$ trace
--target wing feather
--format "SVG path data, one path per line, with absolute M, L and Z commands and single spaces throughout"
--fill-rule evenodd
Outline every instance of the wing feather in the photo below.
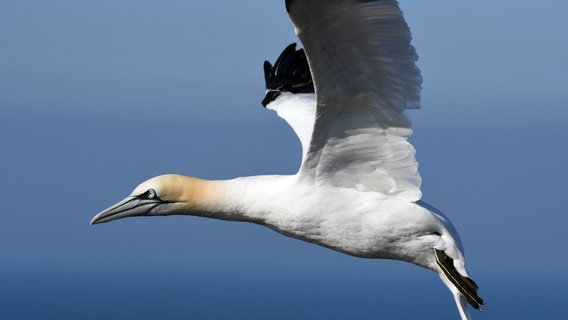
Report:
M 316 103 L 313 84 L 308 63 L 303 49 L 296 50 L 296 44 L 294 43 L 286 47 L 277 59 L 273 66 L 269 61 L 264 61 L 264 68 L 266 87 L 266 95 L 262 102 L 266 108 L 277 112 L 278 116 L 285 120 L 292 128 L 300 140 L 302 147 L 302 162 L 304 161 L 309 147 L 315 120 L 316 107 Z
M 312 137 L 300 171 L 303 178 L 337 186 L 395 195 L 413 201 L 420 199 L 420 180 L 414 147 L 406 140 L 412 133 L 410 121 L 405 110 L 419 107 L 421 83 L 420 73 L 415 63 L 418 57 L 410 43 L 411 35 L 397 2 L 393 0 L 362 1 L 356 0 L 287 0 L 286 6 L 306 53 L 315 87 L 317 106 Z

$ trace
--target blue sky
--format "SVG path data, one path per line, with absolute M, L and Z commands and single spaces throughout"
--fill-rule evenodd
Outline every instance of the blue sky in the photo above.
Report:
M 24 279 L 51 279 L 60 284 L 77 275 L 96 280 L 91 286 L 111 285 L 105 275 L 114 275 L 112 282 L 119 290 L 132 286 L 168 297 L 168 291 L 150 280 L 145 287 L 142 278 L 165 279 L 172 275 L 192 284 L 182 292 L 198 300 L 198 293 L 227 302 L 235 295 L 248 296 L 260 292 L 304 307 L 305 319 L 315 318 L 311 305 L 333 303 L 361 312 L 358 318 L 375 317 L 376 300 L 356 300 L 359 290 L 371 296 L 393 291 L 393 297 L 384 296 L 383 312 L 397 316 L 396 297 L 430 297 L 421 306 L 427 314 L 443 308 L 451 320 L 455 315 L 453 301 L 440 281 L 428 272 L 405 263 L 356 259 L 284 237 L 259 226 L 186 217 L 128 219 L 94 227 L 87 225 L 94 214 L 128 194 L 139 182 L 158 174 L 173 172 L 213 179 L 268 173 L 294 173 L 300 159 L 300 146 L 290 129 L 275 115 L 259 106 L 264 92 L 262 61 L 273 60 L 287 44 L 296 41 L 282 1 L 96 1 L 4 1 L 0 2 L 0 139 L 1 163 L 0 281 L 8 284 L 0 295 L 18 292 L 6 301 L 50 304 L 54 317 L 67 316 L 65 306 L 54 297 L 28 297 L 24 287 L 47 293 L 53 284 Z M 425 200 L 442 209 L 458 228 L 465 245 L 469 268 L 489 305 L 479 319 L 504 315 L 520 302 L 523 314 L 530 315 L 529 301 L 536 301 L 541 292 L 568 285 L 566 272 L 568 241 L 565 210 L 568 117 L 566 81 L 568 46 L 567 2 L 554 0 L 540 3 L 505 0 L 489 4 L 442 1 L 402 1 L 420 59 L 418 63 L 424 77 L 422 109 L 411 113 L 416 128 L 412 141 L 418 150 Z M 273 313 L 280 305 L 261 299 L 267 306 L 256 311 L 234 307 L 238 315 L 258 316 Z M 557 311 L 549 299 L 534 304 L 536 308 Z M 107 293 L 95 288 L 89 301 L 100 302 L 96 296 Z M 318 300 L 297 293 L 308 287 Z M 3 311 L 22 318 L 13 307 Z M 147 315 L 159 311 L 146 306 Z M 513 288 L 511 298 L 503 288 Z M 532 290 L 518 285 L 525 281 Z M 89 303 L 77 297 L 78 305 Z M 127 299 L 130 307 L 140 305 Z

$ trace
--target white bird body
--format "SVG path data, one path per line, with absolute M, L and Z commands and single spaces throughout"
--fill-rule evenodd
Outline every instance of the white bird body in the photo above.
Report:
M 358 257 L 392 259 L 406 261 L 435 271 L 452 292 L 462 319 L 470 319 L 467 302 L 477 309 L 484 303 L 477 293 L 477 285 L 469 278 L 459 237 L 452 225 L 439 211 L 421 201 L 420 178 L 414 148 L 407 140 L 413 131 L 406 110 L 419 107 L 419 95 L 422 79 L 415 63 L 417 56 L 410 42 L 410 32 L 395 0 L 286 0 L 286 6 L 305 51 L 295 49 L 295 44 L 286 48 L 273 66 L 266 61 L 264 65 L 267 89 L 263 105 L 274 111 L 291 126 L 302 144 L 302 164 L 297 174 L 284 176 L 275 175 L 244 177 L 229 180 L 213 181 L 177 175 L 158 176 L 140 184 L 127 198 L 95 216 L 91 223 L 99 223 L 132 216 L 162 216 L 175 214 L 192 215 L 234 221 L 246 221 L 267 226 L 282 234 Z
M 285 235 L 320 245 L 351 255 L 364 258 L 378 258 L 404 260 L 433 270 L 437 268 L 431 248 L 445 249 L 446 245 L 439 234 L 451 236 L 451 232 L 445 226 L 444 221 L 419 204 L 379 193 L 334 187 L 327 185 L 315 185 L 304 181 L 297 175 L 256 176 L 217 181 L 203 180 L 176 175 L 164 175 L 149 180 L 142 184 L 132 194 L 139 194 L 158 185 L 180 186 L 179 190 L 188 187 L 187 194 L 195 196 L 194 187 L 206 192 L 200 194 L 198 199 L 185 200 L 181 195 L 165 213 L 160 205 L 147 211 L 146 216 L 156 216 L 174 214 L 183 214 L 201 216 L 224 220 L 252 222 L 267 226 Z M 449 243 L 459 249 L 459 244 Z M 167 192 L 160 190 L 158 194 Z M 421 252 L 422 248 L 430 248 Z M 167 198 L 162 200 L 169 202 Z

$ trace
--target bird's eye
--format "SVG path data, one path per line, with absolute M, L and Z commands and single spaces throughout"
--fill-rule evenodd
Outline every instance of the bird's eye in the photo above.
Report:
M 151 199 L 155 199 L 156 197 L 156 193 L 154 189 L 149 189 L 144 195 L 146 198 Z

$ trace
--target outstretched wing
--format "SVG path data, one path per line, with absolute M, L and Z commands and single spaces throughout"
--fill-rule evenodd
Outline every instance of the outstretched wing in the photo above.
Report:
M 302 161 L 305 159 L 311 138 L 315 120 L 316 104 L 313 84 L 308 63 L 303 49 L 296 50 L 296 44 L 294 43 L 286 47 L 276 61 L 274 66 L 267 61 L 264 62 L 264 67 L 266 87 L 266 95 L 262 103 L 266 108 L 277 112 L 278 116 L 285 120 L 292 128 L 300 140 L 302 147 Z
M 421 77 L 415 62 L 418 57 L 410 43 L 411 35 L 397 2 L 393 0 L 286 0 L 286 7 L 305 50 L 315 86 L 317 105 L 314 128 L 308 151 L 300 169 L 301 176 L 314 182 L 367 191 L 379 192 L 415 201 L 421 198 L 420 181 L 414 148 L 406 139 L 412 132 L 410 122 L 404 110 L 419 107 Z

